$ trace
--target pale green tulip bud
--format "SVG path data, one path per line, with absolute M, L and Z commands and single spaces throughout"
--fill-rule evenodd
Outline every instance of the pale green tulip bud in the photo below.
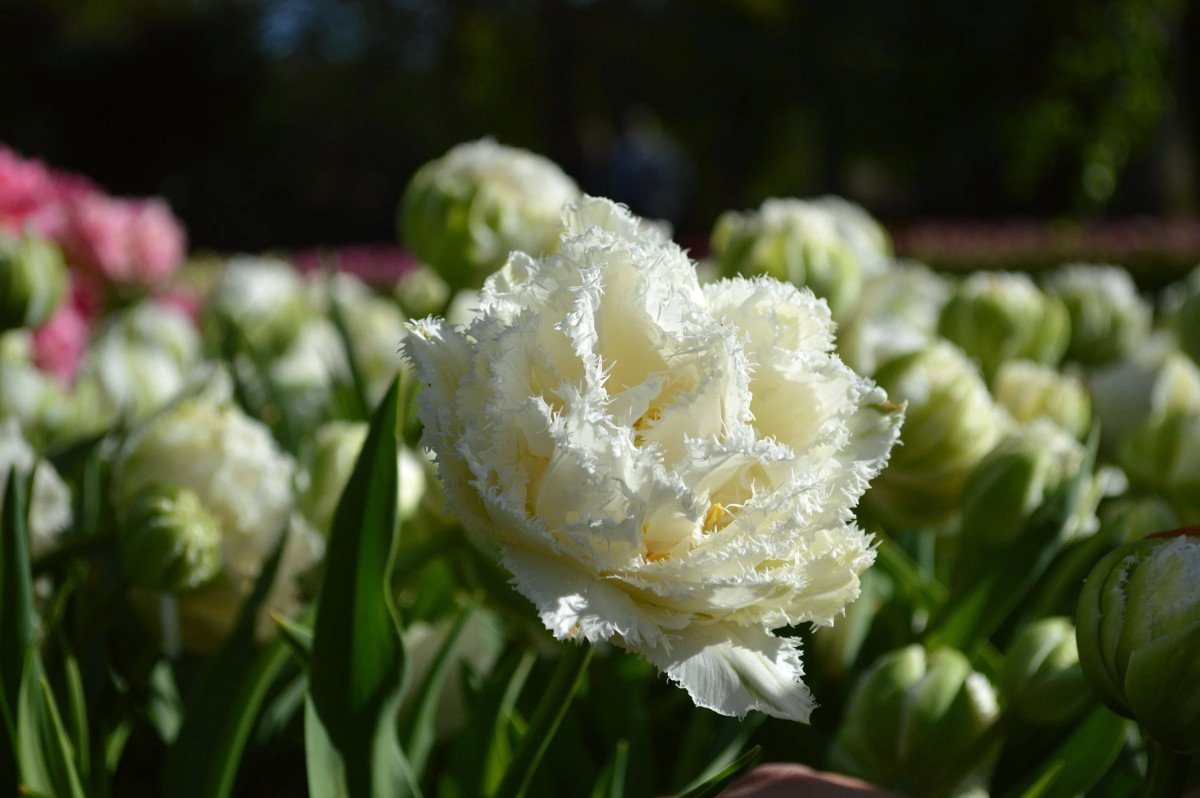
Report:
M 866 280 L 856 312 L 838 329 L 837 346 L 844 360 L 859 373 L 873 374 L 879 365 L 894 357 L 924 348 L 937 338 L 938 321 L 942 308 L 952 292 L 951 284 L 947 278 L 916 262 L 892 261 L 881 273 Z
M 1114 457 L 1125 440 L 1146 422 L 1159 420 L 1175 412 L 1192 412 L 1200 410 L 1200 372 L 1195 363 L 1177 348 L 1176 342 L 1167 335 L 1155 335 L 1129 357 L 1106 369 L 1092 373 L 1088 379 L 1093 407 L 1100 425 L 1102 446 L 1105 452 Z
M 66 292 L 67 274 L 62 254 L 56 246 L 32 232 L 28 232 L 18 238 L 0 232 L 0 331 L 11 329 L 36 326 L 47 320 L 60 304 Z
M 237 350 L 249 344 L 262 359 L 280 356 L 293 344 L 308 321 L 317 313 L 305 282 L 290 264 L 278 259 L 238 255 L 227 262 L 206 304 L 204 323 L 206 340 L 213 351 L 220 352 L 229 337 Z
M 327 537 L 331 530 L 336 509 L 350 477 L 368 432 L 367 424 L 363 422 L 332 421 L 320 426 L 302 453 L 297 507 L 317 530 Z M 413 516 L 424 494 L 426 485 L 425 469 L 420 459 L 406 447 L 400 446 L 398 453 L 398 514 L 402 521 Z
M 1061 617 L 1039 619 L 1024 627 L 1016 636 L 1006 653 L 999 686 L 1007 707 L 1023 720 L 1038 725 L 1058 725 L 1066 723 L 1078 715 L 1093 698 L 1079 663 L 1074 626 L 1069 619 Z
M 1019 423 L 1027 423 L 1039 419 L 1050 420 L 1075 438 L 1084 439 L 1091 426 L 1091 400 L 1087 388 L 1079 378 L 1046 365 L 1026 360 L 1014 360 L 1001 364 L 994 380 L 993 394 L 997 402 Z
M 956 784 L 946 786 L 945 782 L 957 778 L 955 769 L 997 719 L 998 707 L 994 688 L 982 674 L 973 671 L 965 656 L 952 649 L 941 649 L 927 656 L 923 648 L 914 645 L 886 654 L 864 673 L 852 692 L 829 757 L 837 770 L 910 795 L 924 795 L 936 788 L 955 787 L 964 788 L 985 778 L 990 764 L 986 761 Z
M 1200 363 L 1200 293 L 1196 293 L 1183 301 L 1172 320 L 1173 324 L 1181 349 L 1189 355 L 1193 361 Z
M 846 237 L 836 214 L 814 202 L 795 199 L 768 199 L 759 210 L 743 213 L 727 211 L 718 218 L 711 236 L 711 254 L 725 276 L 765 274 L 812 290 L 817 296 L 826 300 L 835 319 L 847 318 L 858 304 L 864 278 L 864 257 Z
M 578 186 L 552 161 L 527 151 L 501 145 L 489 138 L 456 146 L 443 156 L 422 166 L 409 181 L 399 205 L 399 231 L 402 242 L 423 262 L 434 268 L 452 288 L 478 287 L 488 275 L 503 264 L 511 251 L 521 251 L 537 257 L 557 250 L 562 207 L 580 196 Z
M 406 333 L 404 314 L 394 299 L 378 294 L 358 279 L 342 273 L 330 281 L 331 296 L 338 304 L 359 372 L 365 384 L 368 402 L 372 405 L 378 403 L 391 385 L 402 365 L 402 360 L 399 354 L 399 343 Z
M 336 509 L 367 435 L 368 430 L 365 422 L 334 421 L 324 424 L 317 429 L 311 441 L 302 453 L 300 487 L 297 499 L 298 508 L 323 535 L 328 537 Z
M 180 592 L 193 589 L 211 580 L 221 569 L 221 530 L 219 522 L 203 506 L 194 492 L 176 484 L 157 483 L 148 485 L 137 492 L 121 514 L 120 552 L 124 567 L 134 585 L 158 592 Z
M 1070 321 L 1066 307 L 1059 299 L 1041 292 L 1028 275 L 1008 272 L 977 272 L 965 279 L 943 309 L 939 323 L 939 333 L 959 346 L 979 363 L 990 381 L 1003 362 L 1014 359 L 1025 359 L 1051 364 L 1060 362 L 1070 340 Z
M 1112 545 L 1122 545 L 1142 538 L 1157 531 L 1178 528 L 1182 522 L 1166 500 L 1156 495 L 1122 495 L 1104 503 L 1100 509 L 1100 535 Z
M 1079 658 L 1085 675 L 1104 703 L 1123 716 L 1135 719 L 1152 738 L 1167 748 L 1189 756 L 1200 754 L 1200 538 L 1196 527 L 1176 537 L 1147 538 L 1123 546 L 1101 560 L 1086 580 L 1081 594 L 1076 619 Z
M 969 473 L 1000 438 L 1011 421 L 993 401 L 974 364 L 958 348 L 941 340 L 925 349 L 893 359 L 880 368 L 875 379 L 893 403 L 908 403 L 900 445 L 893 450 L 888 466 L 865 496 L 870 506 L 888 522 L 908 527 L 945 521 L 958 507 L 963 487 Z
M 438 314 L 446 305 L 450 298 L 451 292 L 448 284 L 436 271 L 427 265 L 421 264 L 405 274 L 398 280 L 394 289 L 394 294 L 402 310 L 411 318 L 422 318 L 426 316 Z
M 1185 278 L 1167 287 L 1163 292 L 1161 306 L 1165 326 L 1173 332 L 1180 349 L 1191 357 L 1194 362 L 1200 363 L 1200 267 L 1197 267 Z
M 963 490 L 961 536 L 973 546 L 1001 547 L 1013 543 L 1025 532 L 1034 513 L 1078 471 L 1084 459 L 1084 450 L 1079 442 L 1048 421 L 1041 420 L 1013 430 L 990 451 L 970 473 Z M 1088 528 L 1094 532 L 1098 523 L 1094 519 Z M 1096 507 L 1093 503 L 1087 516 L 1091 517 Z
M 1145 339 L 1150 329 L 1152 310 L 1148 302 L 1141 297 L 1130 274 L 1118 265 L 1071 264 L 1061 267 L 1046 280 L 1046 289 L 1063 301 L 1070 315 L 1070 341 L 1067 351 L 1067 358 L 1089 366 L 1103 365 L 1117 360 L 1136 349 Z
M 1125 471 L 1134 487 L 1156 492 L 1168 500 L 1182 519 L 1200 518 L 1200 411 L 1173 411 L 1162 416 L 1148 419 L 1132 431 L 1121 444 L 1118 454 L 1118 462 Z

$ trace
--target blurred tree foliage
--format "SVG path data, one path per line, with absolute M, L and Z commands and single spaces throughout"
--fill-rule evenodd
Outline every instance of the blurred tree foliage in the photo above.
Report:
M 457 142 L 486 134 L 552 156 L 588 188 L 670 216 L 684 229 L 704 231 L 722 208 L 755 206 L 768 195 L 838 192 L 859 199 L 885 215 L 1172 211 L 1194 204 L 1200 124 L 1200 52 L 1200 12 L 1185 0 L 1017 0 L 974 5 L 948 0 L 856 0 L 841 4 L 753 0 L 3 0 L 0 14 L 0 139 L 23 152 L 90 175 L 117 193 L 164 193 L 189 226 L 195 244 L 231 249 L 388 239 L 393 233 L 395 201 L 412 170 Z M 681 200 L 655 205 L 617 178 L 630 144 L 663 162 Z

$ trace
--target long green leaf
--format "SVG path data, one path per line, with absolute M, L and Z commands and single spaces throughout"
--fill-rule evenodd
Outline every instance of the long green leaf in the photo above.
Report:
M 325 569 L 314 628 L 310 674 L 310 692 L 315 713 L 342 761 L 350 796 L 403 793 L 404 785 L 380 783 L 376 771 L 390 764 L 379 756 L 376 744 L 381 735 L 395 734 L 394 718 L 384 717 L 398 702 L 406 674 L 405 658 L 388 579 L 397 535 L 397 442 L 395 436 L 399 383 L 395 383 L 373 415 L 368 435 L 336 511 L 325 561 Z
M 32 646 L 34 637 L 33 620 L 32 587 L 28 550 L 24 486 L 14 469 L 10 469 L 0 499 L 3 503 L 0 519 L 0 631 L 0 713 L 3 723 L 4 739 L 0 741 L 0 792 L 15 789 L 17 781 L 17 768 L 14 754 L 17 726 L 17 701 L 25 666 L 25 659 Z
M 63 723 L 36 649 L 30 649 L 18 699 L 16 748 L 22 791 L 32 791 L 62 798 L 84 798 L 85 794 L 75 764 L 75 751 Z
M 755 746 L 715 775 L 709 780 L 686 791 L 680 798 L 711 798 L 716 795 L 737 777 L 758 763 L 762 757 L 762 746 Z
M 265 696 L 288 657 L 287 645 L 277 639 L 261 652 L 256 646 L 254 632 L 258 612 L 274 580 L 287 536 L 285 529 L 272 554 L 264 566 L 253 592 L 241 610 L 236 628 L 217 655 L 209 663 L 187 698 L 182 725 L 168 753 L 164 774 L 165 794 L 179 798 L 222 798 L 231 792 L 244 749 Z
M 333 275 L 330 274 L 326 281 L 329 298 L 330 317 L 338 333 L 346 360 L 357 406 L 356 418 L 363 418 L 367 416 L 370 405 L 365 379 L 355 349 L 352 335 L 341 304 L 334 289 Z
M 1082 794 L 1098 782 L 1110 768 L 1122 749 L 1129 723 L 1103 707 L 1096 707 L 1076 728 L 1069 738 L 1015 789 L 1006 794 L 1006 798 L 1065 798 Z

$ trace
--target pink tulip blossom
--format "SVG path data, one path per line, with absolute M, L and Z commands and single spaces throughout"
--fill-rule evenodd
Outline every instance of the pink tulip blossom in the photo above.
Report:
M 64 245 L 72 264 L 114 283 L 140 285 L 150 285 L 160 282 L 174 272 L 184 257 L 186 246 L 184 231 L 166 204 L 159 199 L 135 200 L 113 198 L 99 193 L 93 193 L 75 204 L 68 223 L 68 232 Z

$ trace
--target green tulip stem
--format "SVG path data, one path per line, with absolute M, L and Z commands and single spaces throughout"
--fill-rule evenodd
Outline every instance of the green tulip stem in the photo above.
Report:
M 589 643 L 569 643 L 563 646 L 563 654 L 547 688 L 540 700 L 526 732 L 493 798 L 523 798 L 526 794 L 535 771 L 549 745 L 575 694 L 582 682 L 596 646 Z
M 1177 798 L 1183 794 L 1192 758 L 1172 750 L 1149 738 L 1147 742 L 1149 761 L 1146 786 L 1143 794 L 1144 798 Z

